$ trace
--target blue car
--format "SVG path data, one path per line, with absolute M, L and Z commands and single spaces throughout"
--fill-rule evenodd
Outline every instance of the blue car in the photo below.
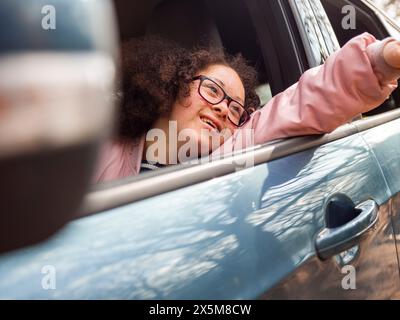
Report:
M 97 147 L 104 132 L 75 145 L 75 157 L 87 156 L 85 164 L 72 161 L 54 174 L 48 193 L 69 196 L 71 201 L 62 198 L 49 209 L 44 202 L 33 218 L 25 204 L 19 221 L 26 229 L 25 215 L 33 220 L 37 229 L 53 227 L 36 237 L 25 239 L 27 233 L 19 232 L 19 239 L 3 238 L 0 259 L 0 299 L 385 299 L 400 298 L 399 256 L 400 212 L 400 93 L 398 88 L 381 106 L 329 134 L 290 138 L 259 145 L 244 153 L 209 163 L 173 166 L 162 170 L 88 187 Z M 113 1 L 120 40 L 147 34 L 158 34 L 175 40 L 185 46 L 223 45 L 230 54 L 240 52 L 257 68 L 261 84 L 258 90 L 262 104 L 297 81 L 303 72 L 322 63 L 350 38 L 367 31 L 381 39 L 391 35 L 398 36 L 400 28 L 368 0 L 346 0 L 200 1 L 169 0 L 163 1 L 129 1 Z M 104 45 L 105 30 L 112 30 L 112 13 L 107 19 L 93 22 L 100 24 L 92 32 L 80 33 L 81 41 L 61 44 L 56 50 L 63 51 L 103 52 L 113 59 L 112 35 Z M 69 34 L 78 27 L 64 19 L 74 9 L 69 1 L 57 0 L 53 7 L 66 6 L 57 19 L 65 22 L 65 29 L 56 32 Z M 350 3 L 356 12 L 356 29 L 342 29 L 343 7 Z M 235 157 L 254 159 L 254 166 L 238 170 L 231 160 Z M 72 166 L 80 166 L 80 176 L 70 174 Z M 99 10 L 111 4 L 107 1 L 98 1 Z M 46 185 L 34 185 L 38 189 L 45 190 Z M 57 174 L 65 176 L 66 186 Z M 64 209 L 66 203 L 72 204 L 64 214 Z M 23 201 L 14 195 L 13 202 Z M 43 211 L 47 215 L 37 222 Z M 86 1 L 75 1 L 77 7 Z M 91 18 L 96 10 L 87 13 Z M 9 220 L 9 228 L 16 228 Z M 184 23 L 187 28 L 176 28 Z

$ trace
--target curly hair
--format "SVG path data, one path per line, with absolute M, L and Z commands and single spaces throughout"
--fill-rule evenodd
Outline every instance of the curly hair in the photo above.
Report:
M 148 37 L 146 38 L 132 39 L 124 43 L 121 48 L 122 78 L 122 98 L 119 116 L 119 137 L 124 138 L 136 138 L 147 132 L 158 118 L 169 114 L 174 103 L 180 96 L 189 96 L 190 83 L 197 72 L 211 65 L 220 64 L 230 67 L 236 71 L 241 79 L 245 90 L 245 107 L 250 113 L 258 108 L 260 102 L 255 90 L 257 83 L 257 74 L 254 68 L 250 66 L 240 54 L 233 56 L 227 54 L 219 50 L 198 49 L 190 51 L 172 42 L 156 37 Z

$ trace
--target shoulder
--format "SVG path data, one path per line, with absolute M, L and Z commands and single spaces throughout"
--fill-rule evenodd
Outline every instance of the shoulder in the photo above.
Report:
M 97 168 L 94 179 L 95 183 L 103 182 L 125 177 L 135 174 L 135 164 L 142 159 L 137 159 L 139 155 L 138 149 L 140 142 L 139 140 L 108 140 L 101 145 L 97 164 Z

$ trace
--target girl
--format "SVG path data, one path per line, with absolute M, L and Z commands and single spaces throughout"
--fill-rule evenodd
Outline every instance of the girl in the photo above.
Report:
M 345 46 L 329 57 L 323 65 L 306 71 L 297 83 L 275 97 L 257 111 L 259 101 L 255 92 L 256 82 L 256 73 L 241 56 L 231 57 L 219 51 L 199 50 L 192 52 L 158 39 L 132 40 L 122 46 L 123 96 L 118 139 L 107 143 L 103 148 L 95 181 L 100 182 L 131 176 L 143 171 L 175 163 L 183 143 L 179 135 L 182 131 L 190 130 L 190 138 L 199 146 L 197 156 L 231 151 L 245 147 L 237 138 L 241 131 L 251 129 L 254 134 L 254 144 L 260 144 L 274 139 L 294 136 L 327 133 L 355 117 L 382 104 L 396 87 L 400 72 L 400 42 L 390 38 L 378 42 L 371 34 L 365 33 L 349 41 Z M 154 131 L 163 133 L 164 147 L 154 149 Z

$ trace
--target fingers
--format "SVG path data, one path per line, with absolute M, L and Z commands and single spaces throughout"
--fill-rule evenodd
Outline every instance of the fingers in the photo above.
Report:
M 400 41 L 391 41 L 386 44 L 383 51 L 383 56 L 387 64 L 392 67 L 400 69 Z

